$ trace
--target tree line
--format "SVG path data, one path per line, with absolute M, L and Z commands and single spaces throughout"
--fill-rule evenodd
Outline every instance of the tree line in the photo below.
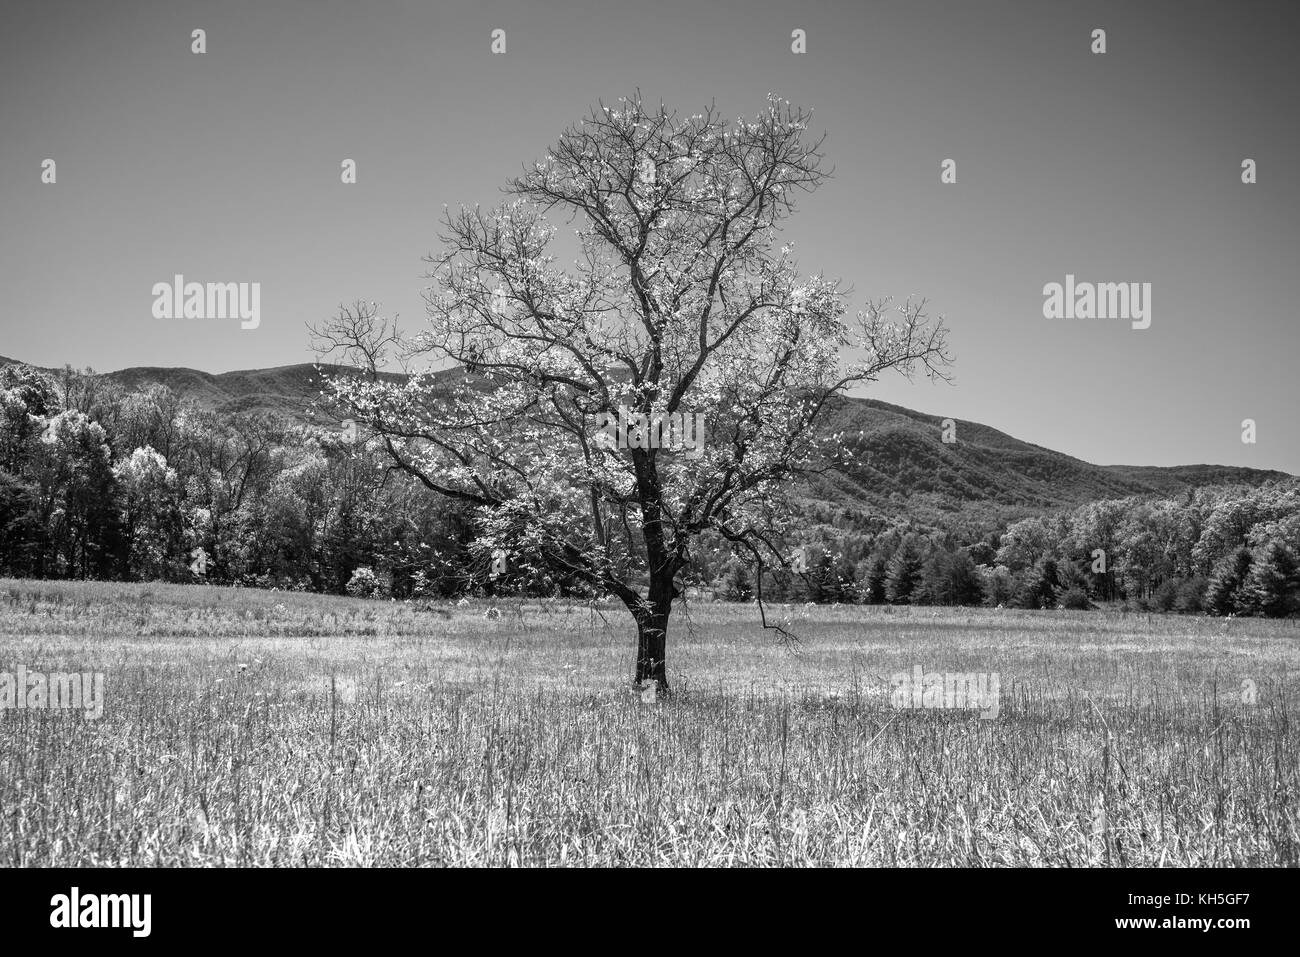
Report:
M 202 408 L 159 383 L 132 390 L 90 372 L 67 369 L 55 376 L 24 365 L 0 368 L 0 575 L 25 577 L 214 583 L 342 593 L 361 567 L 384 569 L 382 592 L 452 594 L 461 591 L 472 533 L 467 516 L 436 504 L 335 428 L 313 427 L 268 414 L 221 414 Z
M 92 373 L 66 369 L 57 375 L 15 364 L 0 370 L 0 574 L 8 576 L 215 583 L 401 598 L 493 594 L 594 596 L 584 582 L 558 577 L 546 563 L 518 550 L 498 573 L 481 546 L 473 512 L 429 493 L 409 476 L 393 470 L 383 455 L 334 428 L 306 425 L 268 414 L 222 414 L 201 408 L 159 383 L 132 390 Z M 720 536 L 704 536 L 682 575 L 682 584 L 702 587 L 721 600 L 830 603 L 960 605 L 1082 609 L 1113 602 L 1138 610 L 1282 617 L 1300 614 L 1300 479 L 1261 485 L 1200 487 L 1175 498 L 1106 500 L 1002 525 L 941 527 L 877 515 L 865 531 L 819 522 L 807 540 L 788 542 L 788 566 L 741 561 Z
M 1200 487 L 1175 498 L 1128 498 L 1093 502 L 1044 516 L 1029 517 L 964 541 L 961 533 L 902 522 L 875 535 L 829 534 L 798 547 L 804 572 L 755 568 L 733 560 L 726 563 L 715 582 L 720 598 L 748 602 L 760 594 L 767 600 L 885 604 L 970 605 L 1086 609 L 1101 603 L 1120 603 L 1131 610 L 1287 617 L 1300 612 L 1300 479 L 1287 479 L 1257 487 L 1242 485 Z

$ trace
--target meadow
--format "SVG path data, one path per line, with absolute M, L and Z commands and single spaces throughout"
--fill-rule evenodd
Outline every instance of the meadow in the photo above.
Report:
M 426 605 L 204 586 L 0 580 L 0 670 L 103 671 L 107 696 L 101 720 L 56 710 L 0 710 L 0 864 L 5 866 L 438 865 L 1296 866 L 1300 861 L 1299 622 L 1090 612 L 840 606 L 776 606 L 802 641 L 786 649 L 761 630 L 754 606 L 696 603 L 676 611 L 668 644 L 672 699 L 648 704 L 629 688 L 635 635 L 622 607 L 533 600 Z M 996 719 L 959 709 L 899 709 L 889 698 L 888 676 L 919 666 L 928 671 L 997 673 L 1001 698 Z

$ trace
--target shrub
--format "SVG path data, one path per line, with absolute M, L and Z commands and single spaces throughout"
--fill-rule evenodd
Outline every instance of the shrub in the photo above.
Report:
M 985 594 L 985 604 L 991 607 L 1003 607 L 1010 604 L 1015 592 L 1015 581 L 1008 568 L 1001 565 L 993 567 L 983 566 L 979 568 L 982 577 Z
M 1067 588 L 1060 598 L 1060 607 L 1069 610 L 1089 610 L 1093 607 L 1086 590 L 1077 586 Z
M 1151 600 L 1154 607 L 1163 612 L 1170 612 L 1175 608 L 1179 591 L 1179 583 L 1172 579 L 1167 579 L 1157 588 Z
M 755 596 L 748 571 L 740 561 L 733 559 L 719 583 L 717 589 L 718 593 L 725 601 L 734 602 L 748 602 Z
M 355 569 L 346 587 L 347 593 L 353 597 L 366 598 L 381 598 L 385 596 L 387 590 L 381 580 L 377 577 L 372 569 L 366 566 L 361 566 Z
M 1190 614 L 1200 613 L 1203 609 L 1203 600 L 1208 582 L 1204 576 L 1196 576 L 1180 583 L 1174 606 L 1175 610 L 1181 613 Z

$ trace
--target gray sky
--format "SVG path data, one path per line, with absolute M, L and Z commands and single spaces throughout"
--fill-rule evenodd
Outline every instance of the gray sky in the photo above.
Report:
M 1300 263 L 1300 185 L 1284 165 L 1299 155 L 1300 84 L 1293 49 L 1300 4 L 1239 3 L 850 2 L 551 0 L 452 2 L 240 0 L 225 2 L 32 2 L 8 4 L 0 47 L 0 278 L 9 300 L 0 325 L 0 353 L 42 365 L 188 366 L 216 372 L 310 360 L 305 324 L 326 318 L 342 300 L 377 299 L 411 326 L 422 318 L 422 256 L 434 250 L 442 204 L 496 203 L 499 187 L 596 103 L 634 92 L 689 114 L 713 101 L 728 116 L 756 114 L 769 90 L 812 109 L 836 175 L 789 223 L 802 269 L 842 277 L 859 305 L 866 297 L 924 295 L 948 319 L 956 361 L 954 386 L 886 379 L 868 394 L 915 409 L 984 422 L 1018 437 L 1102 464 L 1237 464 L 1300 471 L 1293 281 Z M 178 272 L 189 280 L 261 282 L 261 327 L 153 318 L 151 287 Z M 1152 327 L 1141 332 L 1118 320 L 1045 320 L 1042 287 L 1070 273 L 1083 281 L 1152 283 Z M 339 183 L 342 159 L 358 161 L 358 184 Z M 1242 158 L 1258 161 L 1258 184 L 1240 183 Z M 1107 54 L 1089 52 L 1092 28 L 1107 29 Z M 807 30 L 808 53 L 790 53 L 790 31 Z M 1258 444 L 1241 443 L 1242 419 L 1258 421 Z M 490 32 L 505 29 L 509 52 L 491 55 Z M 206 29 L 208 53 L 191 54 L 191 30 Z M 939 183 L 944 158 L 957 160 L 957 184 Z M 39 181 L 44 158 L 57 160 L 57 185 Z

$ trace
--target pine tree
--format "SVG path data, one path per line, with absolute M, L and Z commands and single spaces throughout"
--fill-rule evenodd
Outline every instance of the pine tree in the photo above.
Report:
M 1278 542 L 1272 542 L 1256 552 L 1242 587 L 1241 602 L 1251 613 L 1264 615 L 1268 617 L 1285 617 L 1295 612 L 1300 604 L 1300 571 L 1295 558 L 1285 546 Z
M 949 552 L 937 547 L 924 562 L 920 583 L 914 601 L 918 603 L 946 606 L 955 604 L 952 596 L 949 577 L 950 557 Z
M 882 604 L 886 601 L 888 561 L 882 554 L 876 553 L 870 561 L 869 568 L 864 580 L 863 599 L 867 604 Z
M 924 561 L 919 550 L 913 541 L 907 540 L 898 549 L 890 560 L 886 569 L 885 590 L 887 600 L 893 604 L 906 604 L 911 603 L 921 581 Z
M 982 580 L 974 561 L 966 551 L 960 550 L 952 554 L 948 564 L 948 586 L 951 603 L 958 606 L 977 606 L 981 604 L 984 596 Z
M 1022 584 L 1018 592 L 1015 603 L 1018 607 L 1030 609 L 1046 609 L 1055 608 L 1057 604 L 1057 596 L 1060 585 L 1055 559 L 1042 558 L 1030 569 L 1026 570 Z
M 1220 559 L 1213 568 L 1203 601 L 1204 606 L 1208 612 L 1218 615 L 1244 612 L 1247 606 L 1243 601 L 1242 589 L 1249 574 L 1253 557 L 1248 549 L 1241 547 Z

